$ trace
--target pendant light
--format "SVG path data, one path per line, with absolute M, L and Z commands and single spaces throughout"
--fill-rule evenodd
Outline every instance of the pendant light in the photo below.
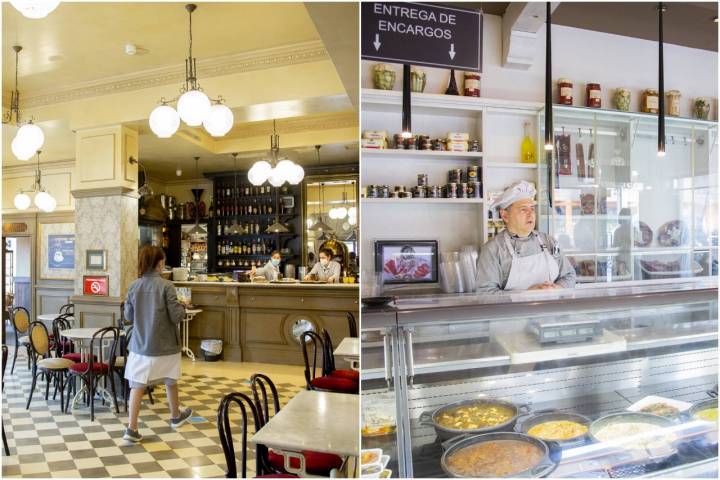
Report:
M 321 233 L 326 232 L 333 232 L 334 230 L 328 225 L 323 221 L 323 215 L 322 211 L 324 204 L 324 183 L 320 183 L 320 205 L 318 215 L 318 221 L 314 225 L 309 228 L 309 230 L 319 232 Z
M 60 0 L 10 0 L 11 5 L 24 16 L 31 19 L 38 19 L 43 18 L 56 9 L 60 2 Z
M 178 130 L 181 120 L 190 126 L 203 126 L 210 135 L 216 137 L 221 137 L 228 133 L 234 124 L 234 117 L 230 108 L 223 104 L 224 100 L 220 95 L 217 99 L 211 99 L 204 93 L 197 80 L 197 72 L 196 59 L 192 55 L 192 15 L 198 6 L 194 4 L 186 4 L 185 8 L 189 15 L 189 52 L 188 57 L 185 61 L 185 83 L 181 88 L 179 97 L 167 101 L 163 96 L 160 101 L 160 105 L 151 112 L 149 119 L 150 129 L 160 138 L 169 138 Z M 177 101 L 177 111 L 169 105 Z
M 272 163 L 262 160 L 255 162 L 248 172 L 248 179 L 253 185 L 257 186 L 261 185 L 267 181 L 274 187 L 279 187 L 286 182 L 293 185 L 299 184 L 303 179 L 305 174 L 303 168 L 288 159 L 279 159 L 279 136 L 276 130 L 276 121 L 273 119 L 273 133 L 271 136 L 270 154 Z
M 19 106 L 20 100 L 20 94 L 18 88 L 18 57 L 23 48 L 19 45 L 13 45 L 13 49 L 15 53 L 15 88 L 11 93 L 11 103 L 10 108 L 3 119 L 3 123 L 7 124 L 13 122 L 13 116 L 15 123 L 19 128 L 14 138 L 11 143 L 11 150 L 17 159 L 23 161 L 27 161 L 41 148 L 44 143 L 44 133 L 38 126 L 34 124 L 32 118 L 26 123 L 22 124 L 22 117 Z
M 554 135 L 552 117 L 552 101 L 551 86 L 552 68 L 551 53 L 552 49 L 551 38 L 551 2 L 546 2 L 546 63 L 545 86 L 545 143 L 544 147 L 546 154 L 546 160 L 548 172 L 547 184 L 548 196 L 548 204 L 551 209 L 553 202 L 552 187 L 552 171 Z
M 289 229 L 283 225 L 280 221 L 279 216 L 279 195 L 277 187 L 275 190 L 275 211 L 276 213 L 275 218 L 275 222 L 264 231 L 269 234 L 274 234 L 289 233 Z
M 196 219 L 194 227 L 187 233 L 193 236 L 206 235 L 208 231 L 199 225 L 199 211 L 198 207 L 200 198 L 204 190 L 205 189 L 199 188 L 201 185 L 198 183 L 198 188 L 192 189 L 193 194 L 195 199 L 195 215 Z M 196 178 L 199 178 L 199 171 L 198 167 L 199 157 L 195 156 L 194 158 L 196 166 Z
M 411 91 L 410 87 L 411 79 L 411 68 L 409 64 L 403 64 L 403 81 L 402 104 L 402 138 L 409 138 L 412 136 L 411 117 Z
M 659 98 L 658 121 L 658 157 L 665 157 L 665 100 L 664 85 L 664 65 L 663 42 L 663 12 L 665 12 L 667 8 L 661 1 L 657 7 L 658 11 L 659 31 L 658 45 L 659 47 Z
M 41 183 L 40 158 L 41 151 L 37 150 L 37 167 L 34 184 L 27 190 L 21 190 L 14 196 L 14 206 L 19 210 L 25 210 L 30 207 L 31 201 L 29 193 L 34 193 L 34 203 L 37 208 L 47 213 L 54 211 L 57 204 L 54 198 Z
M 239 225 L 237 220 L 237 216 L 234 216 L 230 228 L 230 235 L 238 235 L 242 229 Z M 234 161 L 234 192 L 238 192 L 237 177 L 237 170 L 238 172 L 237 163 L 237 159 L 238 153 L 232 153 L 231 155 Z M 233 202 L 237 204 L 238 197 L 233 195 Z

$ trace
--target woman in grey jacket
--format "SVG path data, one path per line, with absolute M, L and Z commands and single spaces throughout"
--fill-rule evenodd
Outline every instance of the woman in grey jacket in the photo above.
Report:
M 124 318 L 133 324 L 133 330 L 128 347 L 129 352 L 124 376 L 128 380 L 131 390 L 129 400 L 129 423 L 123 438 L 133 442 L 140 442 L 142 438 L 137 429 L 137 421 L 143 393 L 149 385 L 165 383 L 167 398 L 172 416 L 170 424 L 174 429 L 187 421 L 193 412 L 189 407 L 180 412 L 179 406 L 177 381 L 180 377 L 181 349 L 180 335 L 178 326 L 184 317 L 185 309 L 178 301 L 174 285 L 161 277 L 160 273 L 165 267 L 165 255 L 161 248 L 145 244 L 141 249 L 139 255 L 139 278 L 129 287 L 124 309 Z

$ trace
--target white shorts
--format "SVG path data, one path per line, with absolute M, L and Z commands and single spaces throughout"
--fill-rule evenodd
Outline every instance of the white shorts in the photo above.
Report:
M 125 368 L 124 377 L 129 381 L 131 385 L 149 385 L 155 383 L 168 383 L 166 379 L 178 380 L 181 375 L 181 353 L 161 356 L 147 356 L 130 352 L 129 353 Z

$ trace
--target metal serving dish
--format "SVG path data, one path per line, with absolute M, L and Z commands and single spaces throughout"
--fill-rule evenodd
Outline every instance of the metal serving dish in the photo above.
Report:
M 558 440 L 543 439 L 536 437 L 532 437 L 547 442 L 553 442 L 562 447 L 566 447 L 578 445 L 587 442 L 589 439 L 589 427 L 592 422 L 589 418 L 579 414 L 558 412 L 553 410 L 535 411 L 531 416 L 524 419 L 519 420 L 515 427 L 515 431 L 521 433 L 529 435 L 529 430 L 538 425 L 552 421 L 566 421 L 575 422 L 588 427 L 587 432 L 568 439 Z
M 696 419 L 695 416 L 698 412 L 711 408 L 718 408 L 718 398 L 710 398 L 705 400 L 694 403 L 692 407 L 686 412 L 690 419 Z
M 431 412 L 424 412 L 419 416 L 419 421 L 422 425 L 433 426 L 440 440 L 445 440 L 463 435 L 474 435 L 512 429 L 520 414 L 529 414 L 529 407 L 526 405 L 518 405 L 501 400 L 489 399 L 473 399 L 455 402 L 438 408 Z M 511 409 L 514 413 L 512 417 L 504 422 L 492 426 L 474 429 L 455 429 L 442 426 L 437 422 L 437 418 L 446 411 L 455 409 L 466 406 L 480 406 L 478 405 L 499 406 Z
M 598 442 L 603 442 L 597 438 L 596 434 L 604 428 L 614 424 L 625 423 L 646 423 L 660 426 L 666 428 L 676 425 L 674 421 L 664 417 L 648 413 L 634 412 L 625 412 L 607 415 L 595 421 L 590 425 L 589 434 L 593 441 Z M 668 438 L 666 444 L 659 446 L 642 446 L 646 451 L 651 461 L 658 462 L 676 453 L 677 449 L 673 444 L 674 438 Z
M 540 460 L 532 467 L 524 471 L 514 473 L 507 478 L 540 478 L 548 475 L 558 466 L 550 457 L 550 451 L 547 444 L 540 440 L 521 433 L 509 432 L 497 432 L 456 438 L 443 443 L 444 452 L 441 458 L 441 467 L 450 477 L 461 478 L 463 476 L 453 471 L 448 465 L 448 460 L 452 455 L 469 446 L 484 442 L 506 440 L 510 440 L 528 443 L 540 449 L 542 456 Z

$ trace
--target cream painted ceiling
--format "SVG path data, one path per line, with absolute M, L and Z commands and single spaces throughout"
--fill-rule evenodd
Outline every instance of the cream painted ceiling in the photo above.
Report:
M 157 68 L 181 65 L 187 55 L 187 13 L 183 3 L 63 3 L 44 20 L 25 19 L 7 3 L 3 3 L 3 104 L 8 101 L 8 91 L 14 87 L 14 57 L 11 46 L 20 43 L 24 49 L 20 55 L 19 82 L 23 98 L 93 82 L 102 81 Z M 193 15 L 193 54 L 198 61 L 322 40 L 303 3 L 198 3 L 198 8 Z M 269 137 L 272 126 L 267 118 L 294 119 L 296 124 L 323 115 L 340 115 L 346 120 L 353 115 L 357 127 L 357 114 L 348 96 L 328 95 L 298 102 L 272 103 L 234 109 L 236 125 L 226 138 L 242 138 L 252 135 Z M 226 170 L 232 163 L 228 154 L 215 155 L 177 135 L 169 139 L 158 139 L 149 130 L 146 120 L 129 125 L 138 128 L 140 135 L 140 157 L 155 179 L 176 180 L 175 170 L 179 165 L 185 172 L 194 171 L 193 155 L 201 156 L 201 168 L 204 172 Z M 41 161 L 47 162 L 74 158 L 75 138 L 66 121 L 39 121 L 47 136 Z M 357 163 L 357 143 L 349 141 L 325 145 L 322 151 L 322 164 Z M 27 165 L 12 156 L 9 146 L 15 132 L 15 126 L 3 125 L 3 166 Z M 316 162 L 312 140 L 306 146 L 293 149 L 287 153 L 302 164 Z M 347 40 L 337 44 L 323 44 L 328 51 L 337 52 L 332 56 L 337 68 L 347 68 L 335 61 L 336 54 L 348 51 Z M 133 56 L 124 53 L 125 43 L 133 43 L 148 52 Z M 265 152 L 252 149 L 240 163 L 242 168 L 248 168 L 251 159 Z M 337 71 L 339 78 L 348 78 L 347 72 Z M 344 23 L 353 23 L 348 10 Z M 154 106 L 148 104 L 148 115 Z

